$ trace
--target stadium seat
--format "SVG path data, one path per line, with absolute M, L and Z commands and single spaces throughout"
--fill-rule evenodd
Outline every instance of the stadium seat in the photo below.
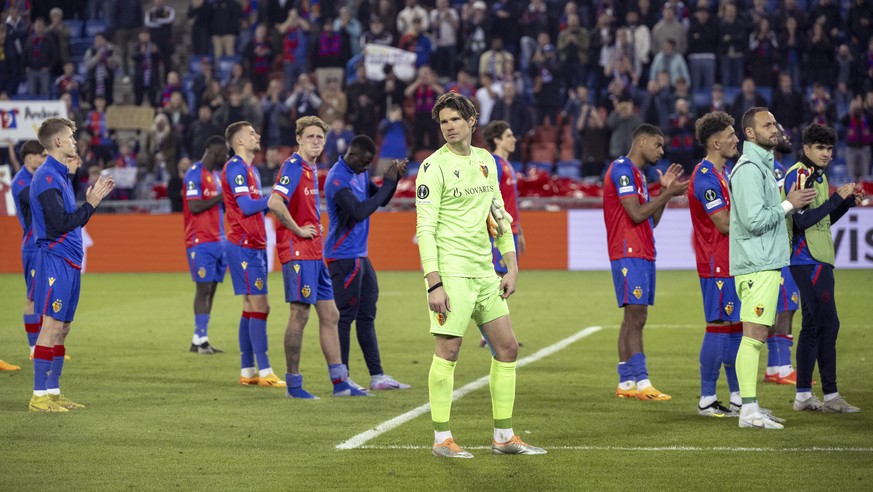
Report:
M 74 39 L 82 36 L 83 32 L 83 26 L 84 24 L 82 20 L 74 19 L 67 19 L 62 22 L 69 28 L 70 32 L 70 37 Z
M 237 57 L 228 56 L 219 58 L 218 62 L 216 66 L 216 75 L 218 79 L 222 81 L 222 83 L 226 82 L 230 77 L 232 66 L 239 61 Z
M 93 40 L 86 38 L 80 39 L 72 39 L 70 42 L 70 53 L 72 57 L 83 57 L 88 48 L 90 48 L 93 44 Z
M 202 71 L 201 62 L 201 58 L 193 56 L 189 59 L 188 68 L 190 75 L 199 75 Z
M 565 160 L 557 163 L 556 174 L 558 177 L 575 179 L 581 179 L 581 162 L 578 160 Z
M 511 164 L 516 173 L 524 173 L 524 163 L 520 161 L 513 161 L 509 164 Z
M 711 92 L 708 90 L 695 90 L 692 95 L 692 104 L 694 108 L 710 107 L 711 101 Z
M 85 26 L 85 33 L 86 37 L 93 38 L 96 34 L 101 33 L 106 33 L 107 27 L 104 21 L 100 20 L 89 20 Z
M 545 172 L 551 174 L 552 172 L 553 165 L 551 162 L 537 161 L 531 161 L 527 163 L 527 169 L 533 169 Z
M 770 87 L 757 87 L 757 92 L 766 100 L 768 105 L 769 105 L 772 100 L 772 88 Z
M 723 89 L 725 101 L 730 105 L 741 92 L 741 88 L 737 86 L 724 86 Z

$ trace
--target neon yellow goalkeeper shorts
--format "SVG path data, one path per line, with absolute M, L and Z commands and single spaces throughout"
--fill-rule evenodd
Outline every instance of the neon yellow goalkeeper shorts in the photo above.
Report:
M 479 326 L 509 314 L 508 303 L 501 297 L 500 286 L 500 278 L 496 274 L 492 277 L 476 278 L 452 277 L 442 277 L 441 281 L 449 299 L 449 306 L 451 310 L 445 317 L 435 312 L 430 311 L 430 333 L 437 334 L 462 337 L 467 329 L 471 320 Z
M 773 326 L 775 322 L 781 275 L 781 270 L 769 270 L 735 276 L 735 283 L 738 296 L 741 302 L 740 319 L 744 322 L 748 322 L 768 326 Z

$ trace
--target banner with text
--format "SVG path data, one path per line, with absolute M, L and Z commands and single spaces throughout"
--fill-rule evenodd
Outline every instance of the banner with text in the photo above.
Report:
M 400 79 L 407 82 L 415 79 L 415 71 L 416 53 L 407 51 L 394 47 L 371 44 L 366 45 L 364 51 L 364 55 L 366 74 L 367 79 L 375 81 L 381 81 L 385 79 L 385 75 L 383 70 L 385 65 L 392 65 L 394 74 Z
M 606 233 L 602 210 L 573 210 L 568 212 L 568 253 L 570 270 L 608 270 L 610 266 L 607 250 Z M 873 268 L 873 208 L 857 208 L 851 210 L 837 223 L 831 227 L 836 251 L 836 268 L 850 268 L 854 269 Z M 692 243 L 692 228 L 689 209 L 666 209 L 654 232 L 657 255 L 656 263 L 658 269 L 675 270 L 692 270 L 696 268 L 695 255 Z
M 36 139 L 38 130 L 43 120 L 52 117 L 69 117 L 64 103 L 57 101 L 23 101 L 0 101 L 0 141 L 11 140 L 16 141 Z

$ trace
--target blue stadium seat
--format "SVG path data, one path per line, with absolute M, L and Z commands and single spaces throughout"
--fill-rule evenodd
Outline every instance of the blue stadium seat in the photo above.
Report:
M 760 95 L 766 100 L 768 105 L 769 105 L 772 100 L 772 88 L 770 87 L 757 87 L 757 90 Z
M 741 88 L 738 86 L 724 86 L 723 89 L 725 100 L 730 105 L 741 92 Z
M 67 19 L 62 22 L 69 28 L 71 38 L 77 38 L 82 36 L 84 23 L 82 20 L 74 19 Z
M 93 40 L 86 38 L 80 39 L 72 39 L 70 42 L 70 52 L 71 56 L 76 57 L 83 57 L 88 48 L 90 48 L 93 44 Z
M 694 108 L 698 108 L 707 107 L 711 104 L 711 92 L 708 90 L 695 90 L 692 95 L 692 104 Z
M 189 60 L 189 73 L 193 75 L 200 74 L 202 72 L 201 61 L 201 57 L 193 56 Z
M 581 162 L 578 160 L 571 160 L 569 161 L 559 161 L 557 164 L 556 175 L 559 177 L 575 179 L 581 179 Z
M 107 29 L 105 22 L 101 20 L 89 20 L 85 26 L 85 36 L 93 38 L 96 34 L 101 33 L 106 33 Z
M 240 60 L 236 57 L 227 56 L 219 58 L 216 68 L 216 75 L 218 79 L 222 81 L 222 83 L 226 82 L 230 77 L 231 71 L 233 64 L 238 62 Z
M 529 168 L 534 168 L 538 170 L 542 170 L 547 172 L 551 174 L 552 172 L 553 164 L 549 162 L 540 162 L 532 161 L 527 163 Z
M 521 161 L 513 161 L 509 164 L 511 164 L 516 173 L 524 173 L 524 163 Z

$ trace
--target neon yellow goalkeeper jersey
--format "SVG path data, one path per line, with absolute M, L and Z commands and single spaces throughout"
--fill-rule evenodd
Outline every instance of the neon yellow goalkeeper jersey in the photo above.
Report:
M 459 156 L 453 153 L 444 145 L 425 160 L 419 170 L 416 181 L 417 236 L 422 266 L 424 274 L 436 271 L 442 276 L 477 278 L 495 276 L 486 222 L 492 200 L 497 200 L 502 207 L 503 202 L 497 180 L 496 164 L 493 156 L 483 148 L 471 147 L 471 156 Z M 514 252 L 514 244 L 511 231 L 498 238 L 497 245 L 501 253 Z

